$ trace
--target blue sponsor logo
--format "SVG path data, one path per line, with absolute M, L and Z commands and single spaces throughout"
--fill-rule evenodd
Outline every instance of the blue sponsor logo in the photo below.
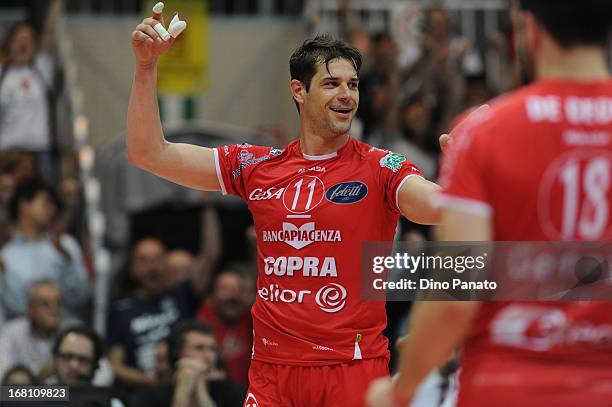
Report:
M 368 189 L 366 184 L 356 181 L 352 181 L 335 184 L 326 191 L 326 199 L 332 202 L 340 204 L 349 204 L 357 202 L 363 199 L 367 195 Z

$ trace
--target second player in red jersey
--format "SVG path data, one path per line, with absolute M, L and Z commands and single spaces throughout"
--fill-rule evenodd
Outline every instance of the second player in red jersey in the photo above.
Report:
M 612 236 L 612 83 L 606 68 L 605 45 L 611 28 L 612 4 L 606 0 L 523 0 L 523 21 L 538 80 L 533 84 L 494 101 L 489 110 L 482 110 L 471 117 L 454 132 L 453 147 L 446 156 L 442 170 L 442 240 L 461 241 L 609 241 Z M 427 302 L 418 307 L 413 316 L 411 331 L 403 347 L 400 377 L 394 385 L 387 381 L 377 381 L 370 393 L 371 405 L 379 407 L 397 405 L 410 400 L 418 383 L 433 368 L 440 365 L 457 346 L 463 343 L 458 401 L 458 406 L 609 406 L 612 396 L 612 307 L 609 302 L 518 302 Z
M 580 240 L 609 240 L 612 233 L 611 203 L 612 199 L 612 80 L 604 78 L 596 81 L 543 80 L 499 99 L 472 125 L 466 124 L 462 133 L 455 136 L 460 150 L 453 153 L 443 175 L 445 188 L 441 201 L 442 206 L 492 219 L 493 240 L 507 241 Z M 491 399 L 504 400 L 502 405 L 540 405 L 575 406 L 587 401 L 590 406 L 605 405 L 612 392 L 605 390 L 612 382 L 612 308 L 608 302 L 556 302 L 481 303 L 464 344 L 458 406 L 486 406 Z

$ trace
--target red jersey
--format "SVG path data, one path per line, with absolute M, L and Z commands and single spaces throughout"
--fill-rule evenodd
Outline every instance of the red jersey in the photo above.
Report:
M 388 355 L 387 340 L 382 333 L 386 325 L 385 303 L 364 301 L 361 297 L 361 247 L 363 241 L 389 241 L 393 239 L 399 216 L 397 192 L 407 178 L 421 175 L 420 171 L 401 155 L 378 149 L 350 138 L 337 152 L 320 156 L 309 156 L 302 153 L 299 141 L 292 142 L 283 150 L 267 147 L 244 145 L 226 146 L 215 148 L 215 162 L 222 192 L 239 196 L 246 202 L 253 216 L 257 235 L 259 279 L 256 301 L 252 309 L 254 336 L 253 359 L 271 363 L 299 365 L 324 365 Z
M 498 99 L 489 109 L 460 126 L 454 145 L 442 168 L 443 193 L 441 199 L 442 206 L 492 216 L 495 241 L 589 240 L 610 240 L 612 236 L 611 206 L 612 198 L 612 80 L 586 83 L 563 80 L 543 80 Z M 465 344 L 460 381 L 459 406 L 489 405 L 492 399 L 496 405 L 513 405 L 598 406 L 609 405 L 612 394 L 612 303 L 585 301 L 581 302 L 503 302 L 483 303 Z

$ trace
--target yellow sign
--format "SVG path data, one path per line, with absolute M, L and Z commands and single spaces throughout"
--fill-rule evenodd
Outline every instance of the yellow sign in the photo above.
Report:
M 161 95 L 172 94 L 199 95 L 206 90 L 208 78 L 209 44 L 208 14 L 205 0 L 166 0 L 163 15 L 166 28 L 174 15 L 178 12 L 180 19 L 187 22 L 187 27 L 177 39 L 168 52 L 159 59 L 158 66 L 158 90 Z M 150 1 L 145 12 L 146 17 L 152 15 L 151 8 L 157 1 Z

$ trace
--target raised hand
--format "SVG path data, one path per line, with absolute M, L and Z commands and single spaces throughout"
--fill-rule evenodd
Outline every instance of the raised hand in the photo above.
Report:
M 152 65 L 157 61 L 158 57 L 166 52 L 174 42 L 176 37 L 185 29 L 186 23 L 179 20 L 177 16 L 173 19 L 170 29 L 170 34 L 164 27 L 164 21 L 162 13 L 163 9 L 163 3 L 159 2 L 153 8 L 153 16 L 144 19 L 135 29 L 132 33 L 132 45 L 136 59 L 138 65 L 145 66 Z

